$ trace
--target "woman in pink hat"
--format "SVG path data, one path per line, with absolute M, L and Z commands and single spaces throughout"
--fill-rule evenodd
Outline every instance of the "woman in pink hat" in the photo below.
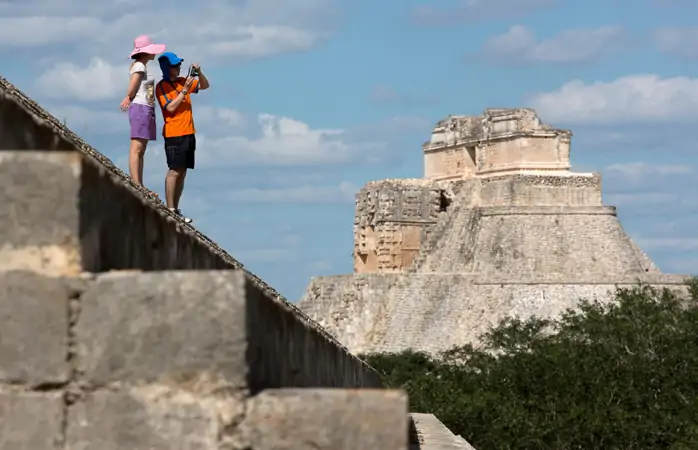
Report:
M 135 183 L 143 186 L 143 158 L 149 141 L 156 141 L 154 78 L 147 68 L 147 63 L 166 50 L 166 44 L 153 44 L 147 35 L 141 35 L 134 40 L 134 48 L 130 55 L 133 61 L 130 67 L 130 80 L 126 96 L 122 101 L 120 106 L 122 111 L 128 111 L 130 126 L 130 138 L 129 169 L 131 177 Z

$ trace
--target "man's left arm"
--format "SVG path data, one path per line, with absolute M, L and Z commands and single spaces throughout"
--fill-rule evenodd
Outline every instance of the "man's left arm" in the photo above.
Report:
M 198 71 L 198 75 L 199 81 L 196 87 L 196 91 L 201 90 L 205 90 L 211 87 L 209 81 L 203 72 L 198 64 L 194 64 L 195 67 Z

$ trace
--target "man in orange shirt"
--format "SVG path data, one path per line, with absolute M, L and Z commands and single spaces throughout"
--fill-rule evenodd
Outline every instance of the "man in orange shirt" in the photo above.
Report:
M 171 52 L 165 52 L 158 59 L 164 77 L 157 85 L 155 91 L 164 118 L 163 133 L 167 162 L 169 169 L 165 182 L 167 206 L 171 212 L 180 217 L 185 223 L 191 223 L 191 219 L 183 216 L 179 207 L 179 203 L 183 190 L 187 169 L 194 169 L 196 144 L 195 131 L 190 94 L 210 88 L 209 82 L 197 63 L 190 66 L 195 72 L 186 78 L 180 76 L 181 67 L 183 60 Z

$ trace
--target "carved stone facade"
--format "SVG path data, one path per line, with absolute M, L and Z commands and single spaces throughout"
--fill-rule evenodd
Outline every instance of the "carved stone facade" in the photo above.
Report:
M 638 280 L 660 287 L 682 288 L 685 276 L 662 274 L 647 255 L 627 236 L 617 217 L 616 208 L 602 203 L 601 176 L 597 173 L 570 173 L 570 132 L 543 125 L 531 109 L 489 109 L 481 116 L 450 116 L 436 124 L 429 142 L 424 145 L 425 178 L 369 182 L 357 195 L 355 227 L 354 274 L 314 278 L 298 306 L 354 352 L 399 351 L 408 348 L 435 352 L 456 345 L 474 342 L 491 325 L 507 315 L 550 317 L 574 307 L 581 296 L 607 302 L 616 286 L 635 284 Z
M 389 273 L 402 271 L 411 265 L 422 244 L 429 239 L 431 229 L 438 221 L 439 215 L 446 210 L 448 200 L 444 191 L 437 183 L 421 179 L 389 180 L 369 183 L 356 195 L 356 212 L 354 226 L 354 268 L 356 273 L 384 272 Z

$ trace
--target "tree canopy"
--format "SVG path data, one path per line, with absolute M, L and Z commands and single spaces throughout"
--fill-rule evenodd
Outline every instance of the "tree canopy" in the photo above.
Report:
M 364 355 L 364 359 L 380 372 L 386 386 L 405 389 L 409 394 L 412 412 L 433 413 L 456 434 L 463 436 L 478 450 L 511 449 L 605 449 L 649 449 L 698 450 L 698 280 L 688 282 L 688 295 L 643 286 L 617 289 L 614 302 L 604 304 L 581 300 L 578 310 L 571 310 L 556 319 L 507 319 L 482 336 L 480 345 L 458 347 L 435 356 L 409 351 L 401 353 Z

